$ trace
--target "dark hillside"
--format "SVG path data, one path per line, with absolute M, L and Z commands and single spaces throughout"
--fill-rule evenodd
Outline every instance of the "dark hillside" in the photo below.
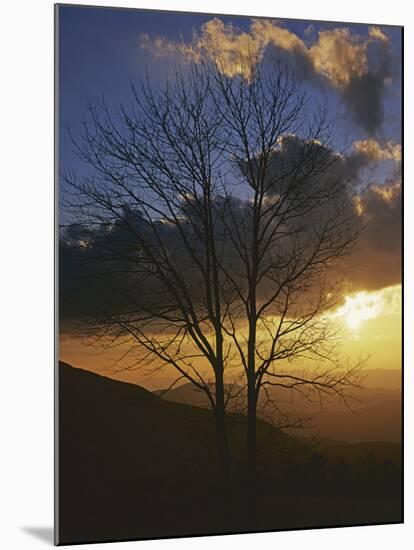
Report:
M 386 467 L 376 462 L 375 470 L 363 463 L 348 468 L 346 487 L 336 483 L 337 465 L 329 465 L 323 454 L 308 451 L 288 436 L 264 423 L 257 424 L 261 441 L 260 474 L 254 489 L 247 487 L 242 474 L 244 417 L 230 414 L 229 422 L 232 432 L 233 478 L 222 482 L 215 477 L 214 433 L 210 410 L 167 401 L 137 386 L 114 381 L 61 363 L 59 373 L 60 383 L 59 440 L 59 539 L 61 544 L 68 543 L 237 532 L 342 524 L 396 522 L 401 520 L 400 466 L 390 459 Z

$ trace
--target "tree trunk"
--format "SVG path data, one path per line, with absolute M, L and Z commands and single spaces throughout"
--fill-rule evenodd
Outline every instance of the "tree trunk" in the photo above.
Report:
M 257 403 L 255 387 L 255 377 L 251 373 L 248 379 L 248 405 L 247 428 L 247 467 L 246 490 L 246 506 L 248 513 L 248 519 L 250 528 L 255 528 L 257 524 L 257 488 L 256 484 L 257 466 L 257 444 L 256 421 L 256 403 Z
M 256 322 L 255 318 L 256 312 L 256 305 L 252 300 L 251 310 L 253 313 L 250 322 L 248 349 L 247 390 L 247 428 L 246 447 L 247 491 L 246 495 L 247 499 L 247 507 L 249 520 L 252 528 L 256 525 L 257 519 L 256 492 L 257 492 L 256 484 L 257 466 L 257 444 L 256 421 L 257 405 L 255 359 L 256 335 Z
M 250 291 L 252 297 L 251 306 L 251 314 L 249 330 L 248 351 L 247 380 L 247 426 L 246 449 L 246 462 L 248 478 L 252 481 L 254 481 L 256 474 L 256 408 L 257 403 L 256 388 L 255 356 L 256 340 L 256 305 L 254 297 L 254 289 Z
M 247 395 L 248 403 L 247 426 L 247 446 L 246 450 L 247 454 L 247 469 L 248 477 L 253 481 L 256 474 L 256 441 L 257 437 L 256 432 L 256 401 L 255 380 L 253 376 L 249 376 L 248 381 L 248 390 Z
M 220 374 L 216 376 L 216 404 L 215 413 L 216 427 L 217 447 L 218 467 L 219 475 L 225 479 L 229 476 L 230 470 L 230 458 L 228 438 L 227 428 L 225 414 L 225 402 L 223 378 Z

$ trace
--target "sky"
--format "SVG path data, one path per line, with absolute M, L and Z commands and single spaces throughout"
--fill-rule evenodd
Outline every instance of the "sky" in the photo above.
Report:
M 179 55 L 182 44 L 195 50 L 203 35 L 221 41 L 232 41 L 235 48 L 243 39 L 243 34 L 250 33 L 253 39 L 268 34 L 262 41 L 266 44 L 284 45 L 284 52 L 298 52 L 296 58 L 302 59 L 301 53 L 304 48 L 320 47 L 311 54 L 319 62 L 318 69 L 302 69 L 309 72 L 303 83 L 311 93 L 318 94 L 321 90 L 328 95 L 330 114 L 337 122 L 338 141 L 353 141 L 369 139 L 374 133 L 377 139 L 399 143 L 401 134 L 401 29 L 397 27 L 354 24 L 326 23 L 306 21 L 254 19 L 243 17 L 185 14 L 139 10 L 63 6 L 59 7 L 59 86 L 60 156 L 61 167 L 71 166 L 82 169 L 69 138 L 65 125 L 70 126 L 76 138 L 88 101 L 99 102 L 104 98 L 110 106 L 130 101 L 130 80 L 138 82 L 149 69 L 152 79 L 163 79 L 167 70 L 176 62 L 188 61 L 191 56 Z M 338 80 L 360 74 L 361 80 L 368 75 L 382 80 L 382 84 L 373 86 L 374 93 L 366 100 L 355 90 L 346 89 Z M 369 114 L 365 125 L 356 123 L 352 105 L 356 105 Z M 268 25 L 254 33 L 252 29 L 254 22 Z M 372 39 L 366 52 L 366 42 L 375 32 L 376 28 L 379 39 Z M 362 66 L 361 59 L 368 55 L 367 72 Z M 383 115 L 370 111 L 375 110 L 377 98 Z M 283 31 L 278 33 L 268 29 L 270 24 Z M 330 75 L 323 81 L 316 79 L 324 74 Z M 225 26 L 224 33 L 220 26 L 220 22 Z M 199 36 L 195 41 L 194 32 Z
M 103 8 L 60 6 L 58 24 L 59 75 L 59 162 L 61 170 L 70 169 L 80 175 L 88 173 L 88 167 L 78 158 L 68 131 L 78 140 L 88 102 L 117 106 L 131 103 L 130 82 L 138 82 L 148 71 L 152 80 L 162 82 L 175 64 L 186 67 L 209 55 L 219 45 L 229 63 L 222 70 L 237 74 L 233 61 L 235 53 L 249 46 L 260 59 L 272 48 L 281 51 L 289 57 L 309 99 L 326 99 L 329 117 L 334 121 L 334 141 L 343 156 L 345 170 L 352 172 L 358 192 L 357 210 L 368 226 L 355 252 L 343 266 L 349 284 L 341 305 L 332 314 L 332 322 L 340 324 L 345 334 L 342 354 L 355 357 L 362 352 L 370 354 L 369 367 L 400 369 L 401 322 L 401 29 L 397 27 L 340 23 L 189 14 Z M 61 318 L 61 357 L 76 366 L 106 372 L 114 357 L 86 347 Z M 65 226 L 73 220 L 62 208 L 59 222 Z M 60 198 L 65 200 L 65 189 L 60 187 Z

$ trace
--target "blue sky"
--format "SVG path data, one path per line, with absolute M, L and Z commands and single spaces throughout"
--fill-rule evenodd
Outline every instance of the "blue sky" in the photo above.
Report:
M 58 34 L 59 54 L 59 111 L 60 133 L 60 168 L 83 173 L 86 168 L 78 159 L 65 127 L 68 123 L 75 138 L 79 135 L 80 123 L 85 114 L 88 100 L 99 105 L 104 97 L 106 104 L 116 106 L 131 101 L 130 80 L 138 81 L 148 69 L 153 79 L 163 78 L 172 64 L 183 61 L 181 56 L 165 55 L 160 49 L 154 50 L 155 38 L 161 38 L 170 44 L 194 44 L 194 33 L 200 36 L 204 26 L 216 16 L 209 14 L 205 15 L 121 9 L 68 6 L 60 6 Z M 368 52 L 368 70 L 379 72 L 382 61 L 381 52 L 385 53 L 388 66 L 384 70 L 384 78 L 391 75 L 381 91 L 380 98 L 383 111 L 382 123 L 372 131 L 361 125 L 350 107 L 350 89 L 332 85 L 333 80 L 325 79 L 315 70 L 316 78 L 304 78 L 302 85 L 311 98 L 323 95 L 328 99 L 329 115 L 335 123 L 335 134 L 339 145 L 372 138 L 382 144 L 391 141 L 397 144 L 401 142 L 401 29 L 397 27 L 373 27 L 386 34 L 387 42 L 378 40 Z M 344 28 L 351 38 L 361 42 L 368 40 L 373 26 L 331 22 L 327 23 L 289 20 L 273 20 L 273 24 L 287 31 L 290 38 L 298 38 L 307 47 L 317 44 L 320 36 L 328 36 L 329 32 Z M 232 24 L 232 33 L 236 36 L 251 31 L 252 20 L 248 17 L 217 16 L 225 25 Z M 342 41 L 328 44 L 331 49 L 322 58 L 322 62 L 335 66 L 342 54 L 333 48 L 352 46 L 353 42 L 346 36 Z M 394 170 L 388 161 L 370 166 L 369 175 L 382 184 Z M 145 34 L 149 37 L 149 48 L 140 47 L 140 37 Z

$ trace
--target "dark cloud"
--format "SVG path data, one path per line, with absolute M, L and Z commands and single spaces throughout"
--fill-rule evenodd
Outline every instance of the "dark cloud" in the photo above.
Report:
M 384 98 L 392 78 L 398 77 L 398 63 L 392 51 L 391 43 L 385 37 L 380 39 L 373 37 L 365 42 L 353 33 L 343 31 L 347 29 L 335 29 L 331 31 L 321 32 L 316 47 L 305 51 L 296 47 L 288 53 L 293 59 L 298 76 L 309 79 L 319 86 L 327 83 L 340 94 L 355 124 L 359 125 L 370 135 L 376 135 L 381 128 L 384 118 Z M 356 62 L 360 59 L 361 63 Z
M 373 290 L 396 284 L 401 284 L 402 280 L 402 199 L 400 182 L 397 180 L 378 186 L 373 185 L 367 188 L 360 196 L 360 209 L 362 219 L 367 225 L 352 255 L 344 265 L 345 274 L 354 289 L 362 289 Z
M 84 322 L 89 318 L 102 319 L 108 316 L 136 312 L 137 318 L 150 309 L 151 315 L 158 313 L 174 315 L 175 304 L 161 274 L 157 272 L 151 259 L 140 244 L 143 238 L 155 255 L 168 257 L 169 266 L 185 281 L 185 289 L 175 288 L 185 302 L 184 292 L 188 292 L 200 313 L 207 307 L 202 277 L 196 261 L 203 262 L 203 235 L 197 232 L 200 214 L 196 206 L 187 201 L 183 201 L 179 224 L 175 225 L 164 220 L 148 222 L 140 212 L 126 207 L 118 222 L 101 226 L 92 230 L 78 224 L 73 224 L 62 231 L 59 243 L 59 311 L 61 333 L 76 332 L 86 326 Z M 227 230 L 222 221 L 226 207 L 224 199 L 218 199 L 215 204 L 217 217 L 215 230 L 222 266 L 231 266 L 233 275 L 241 280 L 240 263 L 230 241 L 225 235 Z M 234 200 L 232 207 L 235 222 L 244 227 L 249 216 L 247 202 Z M 178 285 L 171 275 L 170 280 L 171 285 Z M 184 246 L 183 234 L 187 242 Z
M 347 192 L 354 195 L 353 205 L 364 228 L 351 255 L 342 260 L 342 273 L 352 289 L 361 289 L 374 290 L 401 283 L 402 241 L 402 206 L 400 166 L 401 152 L 400 146 L 391 142 L 381 144 L 371 139 L 354 143 L 349 153 L 341 156 L 320 144 L 305 144 L 296 137 L 292 136 L 285 141 L 283 158 L 277 159 L 274 170 L 279 173 L 287 172 L 290 164 L 288 158 L 304 155 L 306 150 L 323 157 L 326 169 L 324 174 L 305 178 L 308 186 L 309 200 L 313 194 L 320 192 L 321 186 L 337 182 L 336 193 L 339 201 L 345 200 Z M 368 185 L 361 181 L 361 174 L 365 169 L 377 166 L 380 161 L 392 161 L 394 165 L 394 175 L 384 183 Z M 325 211 L 316 211 L 322 220 L 327 215 Z M 306 197 L 306 192 L 301 194 Z
M 391 78 L 396 76 L 396 60 L 393 54 L 389 43 L 382 41 L 376 41 L 369 44 L 367 48 L 368 69 L 366 73 L 358 76 L 354 75 L 350 78 L 349 83 L 343 88 L 343 97 L 348 108 L 356 123 L 363 127 L 370 135 L 374 135 L 381 128 L 384 117 L 384 98 L 387 88 L 387 84 Z
M 277 201 L 280 195 L 286 195 L 288 208 L 296 207 L 301 214 L 287 221 L 286 232 L 298 230 L 299 237 L 294 244 L 305 253 L 312 248 L 313 230 L 335 215 L 338 208 L 347 203 L 348 210 L 341 210 L 339 215 L 347 217 L 351 214 L 366 226 L 352 254 L 341 262 L 341 271 L 352 289 L 377 289 L 401 282 L 401 193 L 398 181 L 366 187 L 355 196 L 359 173 L 373 162 L 396 153 L 396 148 L 381 149 L 377 142 L 359 142 L 347 156 L 342 156 L 317 142 L 305 141 L 293 136 L 286 136 L 273 156 L 268 184 L 268 201 Z M 126 207 L 119 222 L 91 230 L 75 223 L 64 230 L 60 238 L 59 276 L 61 333 L 75 331 L 76 322 L 89 316 L 145 310 L 148 306 L 161 312 L 175 309 L 169 294 L 155 272 L 150 269 L 150 264 L 139 245 L 140 236 L 153 243 L 154 251 L 159 247 L 154 238 L 153 229 L 139 212 Z M 182 202 L 180 226 L 161 220 L 155 222 L 157 233 L 173 266 L 186 280 L 187 289 L 198 304 L 198 309 L 206 308 L 202 277 L 193 259 L 197 258 L 203 263 L 203 234 L 198 232 L 201 214 L 195 201 L 187 200 Z M 215 229 L 222 265 L 242 287 L 245 279 L 244 267 L 229 232 L 233 233 L 239 246 L 248 242 L 252 220 L 251 202 L 229 197 L 217 197 L 215 201 Z M 288 237 L 279 240 L 279 250 L 272 250 L 271 260 L 289 257 L 292 241 Z M 270 289 L 265 281 L 259 288 L 260 298 L 268 298 Z M 190 244 L 193 258 L 183 243 L 183 234 Z M 318 206 L 307 210 L 318 197 Z M 307 228 L 307 232 L 300 231 L 303 225 Z M 226 296 L 231 300 L 231 289 Z M 331 200 L 333 191 L 336 200 Z
M 384 80 L 381 75 L 368 73 L 359 77 L 351 77 L 349 84 L 343 89 L 343 98 L 353 117 L 355 122 L 364 128 L 370 135 L 375 134 L 377 130 L 381 127 L 383 119 L 383 97 L 385 88 L 384 84 Z

